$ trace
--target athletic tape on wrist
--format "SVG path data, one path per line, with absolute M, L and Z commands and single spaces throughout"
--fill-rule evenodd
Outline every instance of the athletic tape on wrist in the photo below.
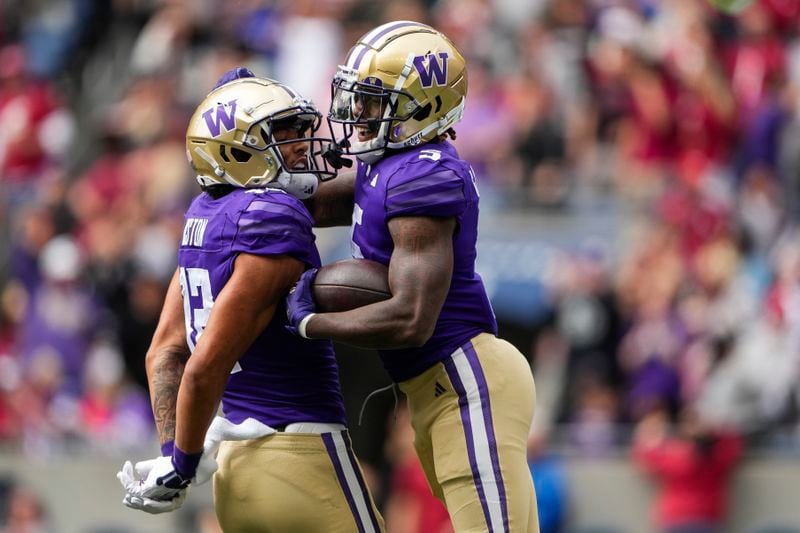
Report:
M 315 316 L 316 313 L 311 313 L 304 317 L 301 321 L 298 326 L 298 332 L 302 338 L 309 339 L 306 332 L 307 325 L 311 318 Z

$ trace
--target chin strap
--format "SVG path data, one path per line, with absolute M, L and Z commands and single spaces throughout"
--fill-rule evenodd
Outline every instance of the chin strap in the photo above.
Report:
M 335 140 L 325 146 L 320 155 L 336 170 L 338 170 L 344 167 L 350 168 L 353 164 L 352 160 L 341 156 L 344 152 L 343 149 L 349 147 L 350 143 L 345 138 L 341 143 L 337 143 Z
M 291 173 L 281 170 L 276 179 L 265 186 L 267 187 L 278 188 L 295 197 L 301 200 L 307 199 L 314 195 L 318 187 L 319 183 L 318 177 L 312 173 Z
M 385 138 L 389 123 L 388 121 L 383 121 L 375 138 L 365 141 L 352 141 L 351 146 L 359 152 L 355 154 L 358 159 L 368 164 L 372 164 L 379 160 L 384 154 L 387 142 Z
M 382 158 L 385 152 L 385 148 L 381 148 L 379 149 L 375 149 L 361 153 L 356 154 L 356 157 L 361 161 L 366 164 L 371 165 L 375 163 Z M 368 143 L 366 143 L 360 143 L 364 145 Z

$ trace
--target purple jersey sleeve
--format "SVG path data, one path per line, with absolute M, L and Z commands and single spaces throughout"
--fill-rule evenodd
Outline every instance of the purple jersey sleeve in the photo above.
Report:
M 391 177 L 387 187 L 386 200 L 386 212 L 387 218 L 399 216 L 410 216 L 417 215 L 441 217 L 458 216 L 463 213 L 467 205 L 467 199 L 464 191 L 465 183 L 464 178 L 455 171 L 440 165 L 432 166 L 412 163 L 400 169 Z
M 318 258 L 314 257 L 315 239 L 312 229 L 313 221 L 302 203 L 290 196 L 276 193 L 255 196 L 241 213 L 237 222 L 237 233 L 233 248 L 233 252 L 246 253 L 257 255 L 276 255 L 285 254 L 299 259 L 308 265 L 317 266 Z

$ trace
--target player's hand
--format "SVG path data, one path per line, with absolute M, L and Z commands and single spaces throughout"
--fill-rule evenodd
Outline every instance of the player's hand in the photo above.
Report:
M 224 73 L 219 79 L 215 85 L 212 89 L 212 91 L 228 83 L 237 79 L 255 77 L 255 75 L 252 71 L 245 67 L 236 67 Z
M 189 483 L 182 479 L 176 480 L 171 457 L 162 456 L 155 459 L 137 462 L 134 466 L 130 461 L 126 461 L 121 471 L 117 473 L 117 477 L 127 492 L 122 502 L 126 507 L 154 514 L 158 514 L 173 511 L 181 507 L 186 498 L 188 491 Z
M 304 338 L 308 338 L 305 333 L 305 326 L 310 318 L 315 312 L 315 305 L 312 294 L 312 288 L 318 269 L 313 268 L 304 272 L 300 278 L 291 290 L 286 299 L 286 306 L 288 321 L 287 329 L 292 333 Z
M 173 511 L 179 509 L 183 504 L 186 498 L 188 491 L 184 490 L 176 497 L 171 500 L 157 500 L 136 496 L 127 492 L 123 500 L 123 504 L 127 507 L 136 510 L 140 510 L 152 514 L 160 514 Z
M 173 511 L 179 509 L 185 501 L 188 494 L 189 488 L 179 491 L 177 495 L 169 500 L 160 500 L 137 495 L 127 492 L 123 500 L 123 504 L 129 508 L 146 512 L 150 514 L 160 514 Z

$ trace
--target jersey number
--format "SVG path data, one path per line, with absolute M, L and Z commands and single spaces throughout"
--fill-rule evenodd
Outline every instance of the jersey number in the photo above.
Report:
M 187 342 L 192 353 L 207 324 L 214 302 L 209 272 L 202 268 L 190 268 L 180 267 L 180 281 L 183 300 Z M 230 373 L 236 373 L 242 369 L 238 361 Z M 200 307 L 192 306 L 193 301 L 199 301 Z
M 358 259 L 363 258 L 363 254 L 359 246 L 355 241 L 356 226 L 362 225 L 363 210 L 358 204 L 354 204 L 353 217 L 352 215 L 351 238 L 351 256 Z
M 180 274 L 181 290 L 183 297 L 185 322 L 186 326 L 187 340 L 189 347 L 193 351 L 207 324 L 214 301 L 211 286 L 209 271 L 201 268 L 188 268 L 180 267 Z M 200 306 L 192 306 L 193 302 L 199 302 Z

